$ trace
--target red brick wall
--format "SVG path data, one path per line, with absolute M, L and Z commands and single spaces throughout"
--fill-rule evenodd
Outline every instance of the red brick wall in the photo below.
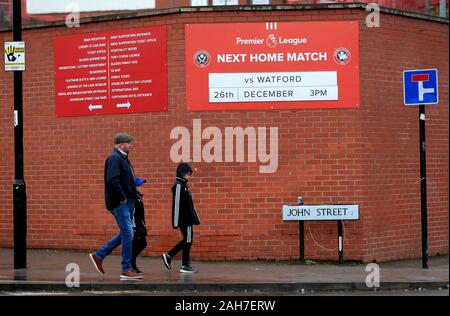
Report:
M 28 247 L 33 248 L 48 248 L 92 251 L 105 243 L 117 230 L 112 217 L 105 209 L 103 199 L 103 163 L 112 148 L 112 136 L 123 130 L 135 136 L 135 147 L 131 158 L 138 175 L 149 180 L 144 186 L 147 220 L 150 224 L 146 255 L 158 255 L 179 240 L 179 233 L 170 227 L 171 187 L 176 166 L 170 159 L 169 150 L 174 142 L 169 136 L 172 127 L 185 126 L 191 130 L 193 118 L 202 118 L 202 126 L 217 126 L 223 131 L 226 126 L 279 127 L 279 168 L 275 174 L 260 174 L 256 163 L 193 163 L 195 171 L 191 186 L 202 223 L 196 227 L 193 260 L 298 258 L 298 223 L 282 221 L 281 205 L 294 203 L 301 194 L 306 204 L 353 203 L 360 205 L 361 221 L 345 222 L 344 259 L 365 261 L 420 257 L 420 208 L 418 108 L 402 106 L 402 73 L 404 69 L 439 68 L 440 104 L 427 107 L 428 198 L 430 254 L 448 252 L 448 24 L 383 14 L 380 28 L 366 28 L 364 10 L 333 10 L 230 12 L 197 12 L 84 24 L 78 29 L 58 27 L 27 30 L 24 35 L 27 46 L 27 70 L 24 74 L 24 116 L 25 176 L 28 198 Z M 189 112 L 185 110 L 184 23 L 311 21 L 360 20 L 361 105 L 359 109 L 334 110 Z M 168 25 L 169 112 L 90 117 L 56 118 L 54 97 L 53 38 L 60 35 L 139 27 L 152 25 Z M 0 76 L 0 131 L 3 146 L 0 171 L 0 247 L 12 247 L 12 185 L 14 173 L 12 74 L 1 71 Z M 336 222 L 311 222 L 306 224 L 306 258 L 337 260 Z M 10 34 L 2 32 L 0 42 L 10 39 Z
M 439 72 L 440 98 L 439 106 L 426 106 L 427 170 L 430 252 L 434 254 L 448 251 L 448 81 L 448 32 L 444 24 L 439 24 L 407 18 L 382 15 L 381 26 L 378 30 L 364 28 L 361 34 L 361 90 L 364 105 L 359 112 L 361 128 L 361 161 L 364 165 L 367 214 L 364 218 L 364 237 L 367 243 L 367 258 L 380 258 L 388 260 L 398 258 L 417 257 L 421 255 L 420 196 L 418 114 L 417 107 L 403 107 L 401 72 L 406 69 L 437 68 Z

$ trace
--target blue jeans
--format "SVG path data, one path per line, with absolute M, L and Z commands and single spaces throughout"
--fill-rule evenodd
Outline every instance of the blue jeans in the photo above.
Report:
M 107 256 L 116 248 L 122 243 L 122 261 L 121 263 L 123 272 L 127 271 L 132 269 L 131 263 L 132 253 L 133 229 L 133 221 L 134 207 L 132 202 L 127 202 L 126 204 L 122 204 L 116 207 L 112 212 L 119 227 L 121 231 L 116 235 L 106 244 L 97 251 L 96 255 L 102 260 Z

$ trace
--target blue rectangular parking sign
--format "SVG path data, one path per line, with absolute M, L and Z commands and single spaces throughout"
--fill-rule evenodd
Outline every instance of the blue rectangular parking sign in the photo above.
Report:
M 438 86 L 437 69 L 422 69 L 420 70 L 410 70 L 404 71 L 403 75 L 404 91 L 404 104 L 407 105 L 432 104 L 436 104 L 439 102 L 438 95 Z

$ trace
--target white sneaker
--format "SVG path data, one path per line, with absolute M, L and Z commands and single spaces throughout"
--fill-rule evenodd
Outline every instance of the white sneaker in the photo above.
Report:
M 198 270 L 196 270 L 189 266 L 182 266 L 180 269 L 180 273 L 189 273 L 193 274 L 194 273 L 198 273 Z

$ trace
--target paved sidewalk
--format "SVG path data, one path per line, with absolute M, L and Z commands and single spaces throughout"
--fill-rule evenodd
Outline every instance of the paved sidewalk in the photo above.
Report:
M 113 255 L 106 258 L 104 265 L 107 274 L 103 277 L 97 273 L 87 253 L 47 250 L 28 250 L 28 268 L 23 270 L 13 270 L 13 251 L 9 249 L 0 249 L 0 291 L 127 291 L 131 290 L 152 291 L 203 292 L 220 291 L 253 292 L 251 291 L 283 292 L 307 290 L 321 291 L 375 290 L 366 286 L 365 279 L 369 272 L 365 271 L 366 265 L 352 263 L 342 264 L 322 264 L 307 265 L 296 262 L 237 261 L 227 262 L 203 262 L 193 261 L 192 265 L 201 271 L 196 274 L 188 275 L 179 273 L 180 260 L 172 260 L 172 271 L 166 270 L 160 257 L 146 257 L 138 259 L 138 265 L 146 273 L 143 281 L 120 281 L 120 256 Z M 449 256 L 430 257 L 428 269 L 421 269 L 421 259 L 380 263 L 380 290 L 425 288 L 429 289 L 448 288 L 449 274 Z M 70 263 L 77 263 L 80 268 L 80 288 L 68 288 L 65 283 L 67 274 L 66 267 Z

